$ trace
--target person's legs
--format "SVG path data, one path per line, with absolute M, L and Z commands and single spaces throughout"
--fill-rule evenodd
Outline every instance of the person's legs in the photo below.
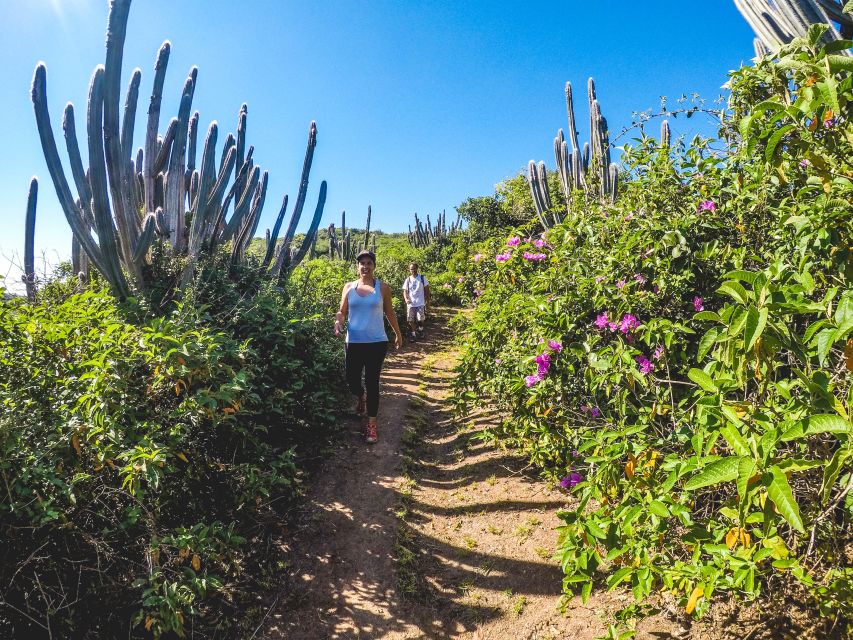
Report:
M 367 435 L 368 442 L 375 442 L 377 438 L 376 426 L 379 403 L 379 379 L 382 366 L 387 350 L 387 343 L 370 343 L 368 353 L 365 359 L 365 380 L 367 399 L 367 414 L 368 418 Z
M 417 309 L 416 319 L 417 321 L 419 335 L 423 336 L 425 325 L 425 306 L 422 306 Z
M 365 348 L 368 345 L 357 343 L 346 344 L 345 357 L 345 373 L 347 383 L 352 394 L 358 398 L 358 404 L 356 410 L 359 413 L 363 413 L 364 409 L 365 390 L 362 384 L 362 372 L 365 368 L 367 351 Z
M 414 341 L 416 337 L 417 325 L 417 308 L 407 305 L 407 319 L 410 329 L 410 340 Z

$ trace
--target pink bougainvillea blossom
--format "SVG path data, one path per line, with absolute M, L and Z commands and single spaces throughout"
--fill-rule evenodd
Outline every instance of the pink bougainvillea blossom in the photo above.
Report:
M 608 325 L 609 320 L 608 315 L 605 311 L 597 316 L 595 323 L 594 323 L 597 328 L 601 330 L 605 329 Z
M 562 350 L 562 344 L 558 341 L 553 339 L 548 341 L 548 346 L 553 350 L 557 352 L 563 351 Z
M 640 326 L 640 322 L 634 315 L 630 314 L 625 314 L 622 319 L 620 325 L 620 331 L 624 334 L 628 334 L 635 329 Z
M 620 279 L 616 284 L 617 289 L 621 290 L 622 289 L 625 287 L 626 283 L 624 279 Z
M 482 258 L 483 257 L 481 253 L 478 253 L 474 255 L 472 259 L 476 262 L 479 262 Z
M 698 296 L 695 296 L 693 300 L 693 305 L 696 312 L 699 312 L 704 310 L 703 301 L 702 297 Z
M 443 286 L 444 289 L 452 289 L 452 285 L 449 283 L 444 283 Z
M 494 361 L 496 365 L 500 365 L 502 361 L 502 359 L 500 358 L 495 358 L 495 361 Z
M 605 276 L 597 276 L 595 279 L 596 284 L 599 284 L 606 279 Z
M 623 221 L 627 222 L 628 221 L 632 220 L 634 216 L 634 211 L 630 212 L 623 217 Z
M 716 203 L 712 200 L 705 200 L 700 203 L 698 208 L 700 212 L 702 211 L 715 212 L 717 207 Z
M 805 158 L 799 161 L 799 165 L 802 167 L 807 167 L 811 165 L 811 162 L 807 159 Z
M 477 289 L 475 289 L 473 293 L 474 293 L 475 297 L 479 297 L 483 294 L 483 290 Z
M 562 488 L 567 489 L 571 489 L 583 481 L 583 476 L 579 473 L 574 471 L 570 465 L 569 472 L 566 476 L 561 479 L 559 483 Z
M 521 241 L 520 237 L 514 236 L 509 238 L 506 242 L 506 246 L 514 247 L 515 246 L 519 245 Z
M 525 377 L 525 383 L 528 388 L 533 386 L 542 380 L 542 377 L 538 375 L 529 375 Z
M 458 282 L 461 283 L 465 281 L 465 280 L 464 276 L 459 276 L 458 278 Z
M 654 352 L 653 351 L 653 356 L 652 356 L 655 361 L 659 360 L 664 356 L 665 352 L 663 345 L 658 345 Z
M 533 243 L 535 247 L 541 249 L 547 246 L 547 244 L 546 240 L 542 239 L 538 239 L 533 242 Z
M 541 261 L 546 259 L 547 255 L 543 253 L 524 252 L 523 255 L 524 259 L 530 261 Z
M 645 355 L 641 354 L 636 356 L 635 360 L 639 366 L 640 372 L 646 376 L 654 370 L 654 365 Z
M 636 282 L 641 286 L 645 284 L 647 282 L 647 278 L 641 274 L 635 274 L 633 277 Z
M 506 252 L 501 254 L 497 254 L 495 257 L 496 262 L 505 262 L 509 260 L 510 260 L 511 256 L 510 252 Z
M 611 332 L 615 331 L 618 329 L 619 325 L 616 321 L 611 321 L 607 323 L 607 326 Z

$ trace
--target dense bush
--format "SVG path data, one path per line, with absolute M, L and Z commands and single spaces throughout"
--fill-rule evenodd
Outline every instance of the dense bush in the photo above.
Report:
M 565 572 L 565 591 L 588 597 L 595 585 L 629 585 L 638 600 L 662 588 L 678 595 L 688 614 L 701 615 L 718 591 L 755 599 L 771 585 L 803 585 L 825 615 L 853 621 L 853 567 L 850 531 L 853 514 L 853 439 L 850 374 L 853 369 L 853 300 L 850 253 L 853 206 L 853 141 L 851 59 L 838 54 L 838 44 L 818 47 L 819 30 L 785 47 L 776 59 L 767 58 L 731 74 L 731 98 L 719 141 L 696 139 L 689 146 L 663 147 L 643 136 L 622 157 L 628 174 L 616 203 L 587 201 L 577 192 L 565 222 L 541 235 L 533 220 L 510 237 L 484 241 L 462 277 L 480 292 L 469 327 L 456 387 L 460 404 L 496 404 L 508 416 L 492 435 L 526 450 L 545 472 L 577 497 L 576 507 L 564 512 L 558 554 Z
M 229 275 L 227 256 L 202 268 L 194 286 L 164 313 L 154 315 L 133 299 L 122 305 L 96 285 L 81 294 L 55 282 L 43 290 L 37 305 L 0 302 L 0 476 L 0 532 L 5 542 L 0 553 L 0 597 L 6 603 L 4 637 L 19 629 L 19 637 L 100 637 L 127 634 L 130 625 L 159 634 L 170 631 L 182 634 L 192 616 L 197 630 L 241 604 L 246 586 L 241 575 L 248 537 L 275 499 L 295 496 L 299 484 L 298 455 L 300 447 L 316 449 L 332 422 L 335 389 L 340 387 L 340 342 L 329 340 L 329 312 L 321 285 L 312 295 L 309 284 L 294 281 L 282 292 L 259 280 L 251 267 Z M 299 308 L 287 303 L 299 297 Z

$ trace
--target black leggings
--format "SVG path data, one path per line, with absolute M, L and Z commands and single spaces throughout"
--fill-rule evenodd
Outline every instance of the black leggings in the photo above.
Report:
M 373 342 L 371 343 L 347 343 L 345 366 L 347 383 L 353 395 L 360 397 L 364 395 L 366 385 L 367 409 L 368 417 L 377 417 L 379 402 L 379 376 L 388 346 L 388 342 Z M 364 371 L 364 387 L 362 383 L 362 371 Z

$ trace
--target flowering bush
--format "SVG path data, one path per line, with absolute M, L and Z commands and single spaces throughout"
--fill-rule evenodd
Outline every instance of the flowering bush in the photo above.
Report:
M 586 201 L 577 193 L 564 223 L 547 231 L 548 260 L 515 259 L 541 247 L 521 240 L 534 227 L 519 229 L 518 243 L 487 271 L 477 272 L 484 289 L 470 322 L 455 388 L 460 405 L 497 404 L 509 416 L 491 435 L 525 450 L 550 478 L 575 494 L 577 503 L 564 513 L 559 548 L 566 592 L 589 596 L 594 586 L 629 585 L 638 600 L 663 587 L 679 597 L 688 614 L 701 615 L 718 591 L 756 598 L 771 581 L 784 577 L 815 599 L 822 614 L 852 620 L 853 567 L 847 545 L 853 514 L 853 427 L 850 420 L 853 329 L 850 247 L 853 192 L 853 125 L 848 116 L 853 98 L 849 59 L 818 46 L 820 31 L 814 28 L 808 38 L 784 47 L 777 61 L 766 59 L 732 74 L 729 107 L 721 130 L 725 152 L 699 138 L 678 153 L 644 137 L 622 156 L 629 174 L 616 203 Z M 540 348 L 545 338 L 566 346 L 559 354 Z

